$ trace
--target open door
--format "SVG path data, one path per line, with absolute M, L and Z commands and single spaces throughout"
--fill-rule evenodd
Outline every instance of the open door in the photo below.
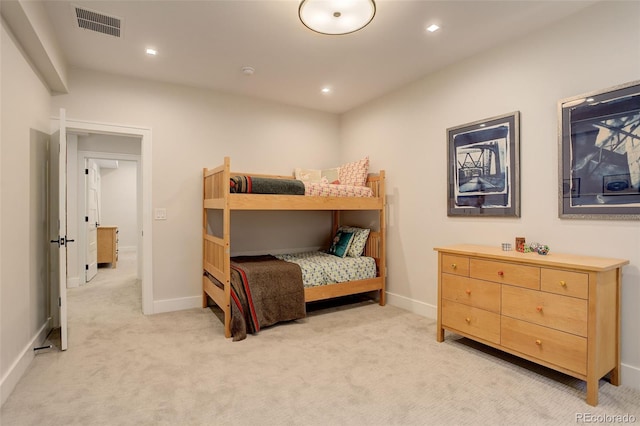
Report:
M 85 166 L 85 201 L 86 253 L 85 282 L 89 282 L 97 273 L 97 227 L 99 224 L 99 207 L 98 200 L 99 172 L 99 167 L 95 160 L 87 158 Z
M 66 232 L 67 207 L 66 202 L 66 178 L 67 154 L 65 110 L 60 109 L 60 129 L 51 136 L 49 148 L 49 192 L 49 232 L 51 245 L 50 258 L 52 297 L 54 327 L 60 327 L 60 334 L 61 350 L 67 350 L 67 299 L 66 295 L 67 281 L 67 243 L 75 241 L 67 239 Z

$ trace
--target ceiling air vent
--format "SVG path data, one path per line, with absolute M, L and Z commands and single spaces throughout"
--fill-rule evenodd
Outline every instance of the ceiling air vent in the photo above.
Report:
M 89 10 L 76 6 L 74 8 L 77 21 L 78 27 L 81 28 L 112 36 L 117 37 L 121 37 L 121 19 L 113 16 L 109 16 L 104 14 Z

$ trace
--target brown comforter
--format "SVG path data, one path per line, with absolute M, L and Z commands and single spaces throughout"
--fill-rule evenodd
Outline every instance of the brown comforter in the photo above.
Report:
M 298 265 L 277 259 L 269 255 L 263 256 L 245 256 L 231 258 L 231 331 L 234 341 L 242 340 L 246 338 L 247 333 L 257 333 L 261 328 L 280 322 L 298 319 L 306 317 L 306 311 L 301 269 Z

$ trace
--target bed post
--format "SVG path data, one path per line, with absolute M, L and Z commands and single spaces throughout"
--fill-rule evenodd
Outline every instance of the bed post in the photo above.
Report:
M 205 166 L 202 170 L 202 268 L 203 274 L 206 269 L 205 264 L 205 259 L 204 257 L 207 249 L 206 245 L 207 229 L 207 210 L 204 206 L 204 202 L 207 197 L 207 169 Z M 207 293 L 204 289 L 204 282 L 202 288 L 202 309 L 207 308 Z
M 230 157 L 225 157 L 224 162 L 223 183 L 222 187 L 224 196 L 223 223 L 224 257 L 223 263 L 224 277 L 225 308 L 224 312 L 225 332 L 225 337 L 231 337 L 231 307 L 230 256 L 230 223 L 231 215 L 229 202 L 230 188 L 229 184 L 231 175 L 230 166 Z
M 205 201 L 207 192 L 206 189 L 206 178 L 207 168 L 203 168 L 203 184 L 202 189 L 203 211 L 202 234 L 202 256 L 203 254 L 202 270 L 205 271 L 206 236 L 207 234 L 207 210 L 205 207 Z M 204 285 L 203 283 L 202 294 L 202 309 L 206 308 L 208 304 L 206 291 L 204 289 Z
M 387 275 L 386 266 L 386 199 L 385 176 L 385 171 L 381 170 L 379 175 L 378 196 L 382 198 L 382 206 L 379 212 L 380 242 L 380 274 L 382 281 L 382 288 L 380 289 L 379 304 L 384 307 L 386 300 L 386 279 Z

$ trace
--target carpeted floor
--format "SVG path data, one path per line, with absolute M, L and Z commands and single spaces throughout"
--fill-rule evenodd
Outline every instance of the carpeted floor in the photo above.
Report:
M 353 299 L 343 305 L 315 305 L 305 320 L 274 326 L 237 343 L 223 337 L 223 326 L 211 309 L 198 309 L 148 316 L 141 315 L 139 283 L 135 280 L 135 258 L 122 256 L 117 269 L 101 269 L 97 278 L 87 285 L 69 291 L 69 350 L 63 353 L 54 349 L 40 352 L 1 410 L 1 425 L 402 425 L 556 425 L 615 421 L 621 415 L 640 423 L 640 392 L 601 381 L 599 407 L 591 407 L 584 402 L 585 383 L 449 334 L 443 344 L 435 342 L 435 322 L 392 306 L 381 307 L 373 302 Z

